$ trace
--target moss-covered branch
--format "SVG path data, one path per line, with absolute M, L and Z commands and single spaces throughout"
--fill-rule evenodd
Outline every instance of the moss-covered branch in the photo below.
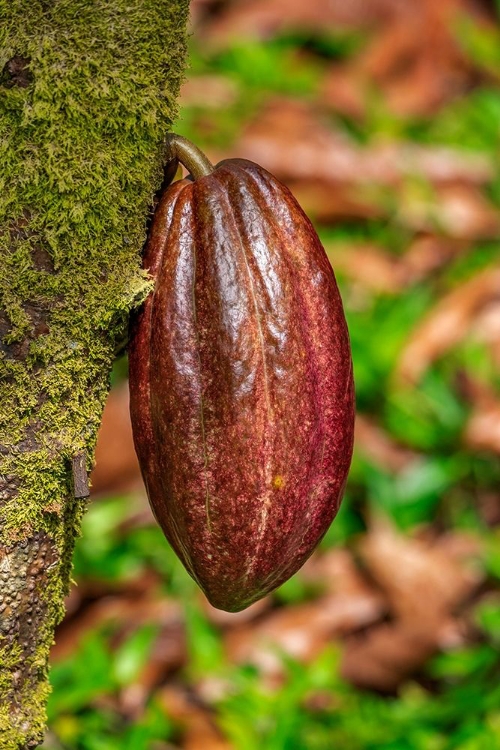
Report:
M 0 0 L 0 571 L 0 745 L 2 749 L 35 747 L 43 734 L 47 688 L 47 659 L 55 625 L 63 615 L 63 597 L 67 591 L 74 539 L 78 533 L 85 502 L 75 497 L 71 474 L 72 458 L 83 451 L 90 466 L 116 344 L 123 339 L 129 311 L 146 295 L 150 283 L 140 269 L 140 250 L 144 242 L 146 218 L 161 179 L 164 138 L 176 113 L 176 101 L 184 69 L 188 0 Z

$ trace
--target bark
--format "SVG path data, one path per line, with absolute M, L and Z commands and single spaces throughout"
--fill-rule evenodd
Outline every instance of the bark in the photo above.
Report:
M 87 479 L 116 348 L 126 333 L 128 312 L 144 298 L 151 284 L 140 268 L 140 254 L 154 193 L 161 182 L 165 136 L 176 114 L 176 100 L 183 74 L 188 0 L 0 0 L 0 385 L 0 748 L 35 748 L 43 738 L 49 650 L 68 588 L 72 551 L 86 503 Z

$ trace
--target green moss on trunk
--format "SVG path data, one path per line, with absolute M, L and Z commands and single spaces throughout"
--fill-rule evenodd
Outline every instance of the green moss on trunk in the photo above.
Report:
M 43 732 L 47 658 L 55 625 L 63 613 L 63 597 L 67 590 L 74 542 L 84 506 L 72 497 L 71 457 L 84 450 L 90 467 L 117 341 L 123 340 L 130 309 L 144 298 L 150 283 L 140 268 L 140 250 L 144 242 L 146 219 L 161 178 L 164 138 L 176 113 L 175 104 L 184 70 L 188 0 L 0 0 L 0 345 L 0 658 L 0 748 L 34 747 Z

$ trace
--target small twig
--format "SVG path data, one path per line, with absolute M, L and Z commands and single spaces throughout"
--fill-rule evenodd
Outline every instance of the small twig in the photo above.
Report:
M 90 493 L 86 461 L 86 454 L 82 450 L 82 452 L 75 454 L 72 459 L 72 469 L 74 493 L 76 499 L 89 497 Z

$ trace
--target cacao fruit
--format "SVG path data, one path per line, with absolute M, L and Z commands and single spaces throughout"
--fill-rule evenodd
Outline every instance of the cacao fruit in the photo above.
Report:
M 241 159 L 225 160 L 198 179 L 177 181 L 165 190 L 154 213 L 144 261 L 156 284 L 132 325 L 129 351 L 131 410 L 135 444 L 153 513 L 179 558 L 216 608 L 238 612 L 277 587 L 299 569 L 325 534 L 338 509 L 351 461 L 354 414 L 353 378 L 348 332 L 334 274 L 314 228 L 288 189 L 257 164 Z

